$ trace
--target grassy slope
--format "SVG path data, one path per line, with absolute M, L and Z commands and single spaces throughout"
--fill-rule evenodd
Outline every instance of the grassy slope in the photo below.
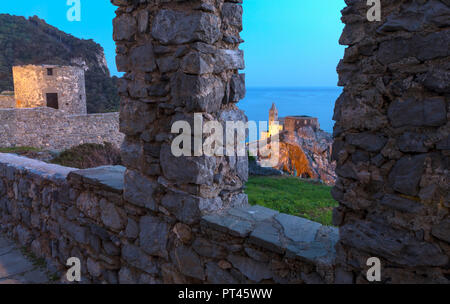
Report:
M 302 217 L 327 225 L 332 225 L 332 209 L 337 206 L 337 202 L 334 201 L 330 193 L 331 187 L 319 184 L 307 182 L 294 177 L 250 177 L 249 181 L 246 186 L 246 193 L 248 194 L 250 204 L 255 205 L 259 205 L 285 213 Z

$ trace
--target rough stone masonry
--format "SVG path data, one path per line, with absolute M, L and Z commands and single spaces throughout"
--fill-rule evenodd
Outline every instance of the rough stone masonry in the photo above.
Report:
M 244 77 L 237 72 L 243 65 L 239 34 L 242 27 L 242 1 L 112 0 L 119 7 L 114 23 L 118 68 L 126 73 L 121 82 L 121 129 L 126 135 L 122 153 L 126 167 L 106 167 L 79 171 L 0 153 L 0 227 L 61 271 L 68 257 L 81 257 L 84 282 L 135 283 L 364 283 L 367 257 L 379 257 L 382 262 L 382 282 L 387 283 L 435 282 L 448 284 L 449 278 L 449 116 L 449 1 L 383 1 L 383 21 L 368 23 L 366 1 L 348 0 L 342 16 L 346 25 L 340 42 L 349 46 L 338 69 L 344 90 L 336 105 L 334 157 L 337 161 L 339 179 L 332 193 L 341 204 L 334 214 L 334 221 L 339 227 L 340 240 L 335 229 L 259 207 L 249 207 L 242 188 L 247 176 L 247 160 L 233 157 L 172 157 L 170 150 L 170 126 L 173 121 L 190 118 L 194 112 L 203 113 L 204 121 L 246 119 L 234 104 L 245 96 Z
M 450 277 L 449 263 L 450 251 L 450 182 L 449 178 L 450 144 L 450 2 L 445 0 L 416 1 L 382 1 L 382 22 L 368 22 L 366 18 L 367 9 L 366 2 L 346 0 L 348 7 L 343 10 L 342 20 L 346 25 L 340 40 L 341 44 L 348 46 L 344 58 L 338 66 L 339 83 L 345 89 L 335 105 L 334 156 L 338 162 L 337 171 L 339 179 L 332 193 L 341 206 L 334 212 L 334 223 L 340 227 L 340 241 L 338 247 L 338 269 L 336 274 L 338 282 L 366 283 L 365 273 L 367 257 L 379 257 L 382 263 L 382 282 L 387 283 L 449 283 Z
M 242 189 L 248 177 L 248 157 L 174 157 L 171 151 L 171 140 L 176 136 L 170 132 L 173 123 L 180 120 L 192 122 L 196 113 L 203 113 L 203 123 L 212 120 L 223 121 L 247 121 L 246 115 L 234 105 L 245 96 L 244 75 L 237 72 L 244 67 L 243 52 L 238 48 L 241 41 L 239 34 L 242 29 L 242 6 L 236 1 L 111 1 L 119 6 L 114 23 L 114 39 L 117 44 L 117 68 L 126 73 L 121 80 L 119 91 L 121 98 L 121 122 L 120 129 L 126 136 L 122 149 L 123 161 L 128 170 L 125 175 L 125 198 L 131 200 L 143 190 L 148 191 L 142 196 L 150 199 L 150 209 L 160 213 L 160 203 L 179 204 L 176 198 L 184 196 L 189 203 L 186 209 L 198 208 L 203 213 L 214 212 L 233 206 L 247 205 L 247 198 Z
M 204 121 L 215 119 L 223 121 L 246 120 L 245 115 L 234 106 L 245 94 L 244 77 L 237 72 L 244 67 L 242 53 L 238 48 L 242 19 L 242 7 L 238 2 L 172 1 L 112 1 L 119 6 L 114 24 L 114 37 L 117 42 L 118 68 L 126 73 L 122 80 L 120 92 L 122 97 L 120 128 L 127 135 L 121 151 L 126 167 L 105 167 L 83 170 L 61 167 L 7 154 L 0 154 L 0 229 L 19 240 L 23 246 L 30 246 L 37 256 L 45 258 L 52 269 L 64 277 L 65 264 L 68 258 L 77 256 L 81 260 L 83 282 L 139 283 L 332 283 L 334 279 L 335 244 L 338 238 L 336 229 L 260 207 L 249 207 L 242 189 L 248 174 L 247 157 L 173 157 L 170 150 L 172 122 L 179 119 L 192 120 L 194 112 L 203 113 Z

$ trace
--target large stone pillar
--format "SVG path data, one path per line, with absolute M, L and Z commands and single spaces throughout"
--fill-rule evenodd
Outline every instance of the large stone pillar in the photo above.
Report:
M 342 11 L 345 27 L 340 43 L 348 46 L 345 55 L 338 68 L 340 85 L 345 89 L 336 104 L 334 138 L 334 156 L 338 163 L 337 173 L 340 177 L 332 194 L 341 204 L 334 214 L 334 223 L 340 227 L 340 242 L 338 246 L 338 261 L 337 282 L 367 282 L 367 258 L 376 257 L 382 261 L 381 278 L 383 283 L 394 283 L 449 282 L 450 230 L 449 132 L 450 98 L 449 76 L 450 64 L 450 14 L 449 1 L 414 1 L 382 0 L 382 20 L 378 22 L 369 22 L 366 17 L 369 8 L 364 1 L 346 1 L 348 6 Z
M 218 156 L 187 156 L 175 157 L 171 151 L 172 140 L 178 135 L 171 133 L 172 125 L 178 121 L 188 121 L 194 133 L 194 113 L 200 113 L 196 119 L 198 125 L 217 120 L 225 126 L 225 121 L 246 121 L 246 116 L 234 105 L 245 96 L 245 79 L 239 70 L 244 68 L 243 52 L 238 49 L 242 41 L 239 34 L 242 29 L 242 0 L 204 0 L 191 1 L 173 0 L 112 0 L 118 7 L 114 21 L 114 39 L 117 44 L 117 68 L 126 73 L 120 81 L 119 90 L 121 98 L 120 129 L 126 136 L 122 149 L 123 160 L 126 167 L 124 195 L 126 203 L 137 208 L 129 211 L 132 216 L 135 211 L 139 216 L 140 235 L 137 243 L 147 254 L 160 259 L 158 272 L 164 273 L 164 263 L 175 259 L 180 229 L 195 231 L 202 215 L 216 212 L 234 206 L 247 204 L 247 198 L 242 189 L 248 177 L 248 157 Z M 198 142 L 203 139 L 198 136 L 193 140 L 192 151 L 198 153 Z

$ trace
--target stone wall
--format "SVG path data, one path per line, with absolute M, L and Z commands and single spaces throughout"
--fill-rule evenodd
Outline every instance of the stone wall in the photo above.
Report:
M 109 113 L 82 115 L 68 115 L 61 111 L 50 108 L 36 108 L 32 109 L 0 109 L 0 147 L 12 147 L 27 146 L 40 148 L 61 150 L 85 143 L 96 143 L 111 142 L 118 148 L 123 141 L 124 135 L 119 132 L 119 113 Z
M 340 226 L 340 240 L 338 248 L 338 281 L 364 283 L 367 257 L 379 257 L 382 264 L 382 282 L 387 283 L 449 283 L 450 231 L 449 131 L 450 103 L 449 71 L 450 67 L 450 1 L 382 1 L 382 22 L 367 22 L 366 15 L 368 8 L 365 1 L 346 0 L 348 7 L 342 11 L 345 28 L 339 43 L 347 46 L 344 59 L 338 65 L 339 83 L 345 89 L 335 105 L 334 156 L 338 162 L 337 171 L 339 179 L 333 193 L 340 204 L 334 215 L 334 223 Z
M 0 94 L 0 109 L 5 108 L 15 108 L 16 104 L 15 105 L 15 100 L 14 95 L 6 95 Z
M 45 259 L 50 271 L 60 276 L 64 281 L 67 261 L 71 256 L 81 259 L 82 283 L 311 283 L 334 282 L 334 247 L 338 238 L 337 230 L 303 219 L 283 214 L 261 207 L 249 207 L 233 208 L 219 214 L 202 215 L 197 201 L 180 192 L 167 193 L 158 204 L 149 193 L 159 191 L 142 182 L 137 187 L 146 193 L 125 189 L 123 193 L 124 179 L 138 179 L 133 172 L 124 178 L 125 167 L 104 167 L 82 170 L 67 168 L 9 154 L 0 154 L 0 232 L 16 238 L 22 246 L 29 247 L 37 257 Z
M 17 66 L 13 67 L 13 72 L 16 106 L 18 108 L 31 108 L 47 106 L 47 102 L 46 93 L 54 93 L 58 94 L 58 109 L 67 113 L 66 114 L 87 114 L 85 83 L 85 76 L 83 68 L 72 66 L 38 65 L 27 65 L 25 66 Z M 48 75 L 48 69 L 51 69 L 53 75 Z
M 234 206 L 246 205 L 247 199 L 243 187 L 248 177 L 248 157 L 225 156 L 221 157 L 193 156 L 175 157 L 171 151 L 172 139 L 176 136 L 170 132 L 174 122 L 182 120 L 190 122 L 193 130 L 194 113 L 202 113 L 204 124 L 212 120 L 224 122 L 229 121 L 247 121 L 246 117 L 235 105 L 245 94 L 244 76 L 237 71 L 244 68 L 243 52 L 238 49 L 240 41 L 239 33 L 242 28 L 242 6 L 236 1 L 122 1 L 111 1 L 118 6 L 114 23 L 114 36 L 117 46 L 117 66 L 119 71 L 126 72 L 119 84 L 119 93 L 121 97 L 121 130 L 126 136 L 122 151 L 123 164 L 128 168 L 125 177 L 125 200 L 133 200 L 137 197 L 146 197 L 149 201 L 149 212 L 158 218 L 166 216 L 167 209 L 160 204 L 179 204 L 173 197 L 182 196 L 184 203 L 175 208 L 188 215 L 194 207 L 203 213 L 214 212 Z M 194 143 L 192 150 L 194 156 L 200 152 Z M 168 212 L 171 218 L 175 219 L 173 212 Z
M 301 116 L 289 116 L 284 118 L 284 130 L 290 132 L 296 133 L 297 132 L 301 129 L 305 127 L 311 127 L 314 131 L 318 131 L 320 128 L 319 121 L 318 123 L 318 118 Z

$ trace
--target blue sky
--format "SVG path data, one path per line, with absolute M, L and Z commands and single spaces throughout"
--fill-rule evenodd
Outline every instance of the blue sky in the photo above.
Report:
M 338 40 L 343 28 L 340 18 L 340 10 L 345 7 L 344 0 L 244 0 L 244 30 L 241 35 L 246 42 L 240 47 L 245 51 L 247 87 L 291 87 L 336 86 L 337 82 L 336 66 L 343 55 L 344 48 L 338 45 Z M 27 17 L 37 15 L 48 23 L 79 38 L 92 39 L 104 47 L 109 67 L 112 73 L 117 75 L 115 64 L 115 45 L 112 39 L 112 23 L 115 7 L 107 0 L 81 0 L 81 22 L 69 22 L 66 17 L 68 7 L 65 0 L 19 0 L 9 1 L 1 0 L 0 5 L 0 13 L 5 13 Z

